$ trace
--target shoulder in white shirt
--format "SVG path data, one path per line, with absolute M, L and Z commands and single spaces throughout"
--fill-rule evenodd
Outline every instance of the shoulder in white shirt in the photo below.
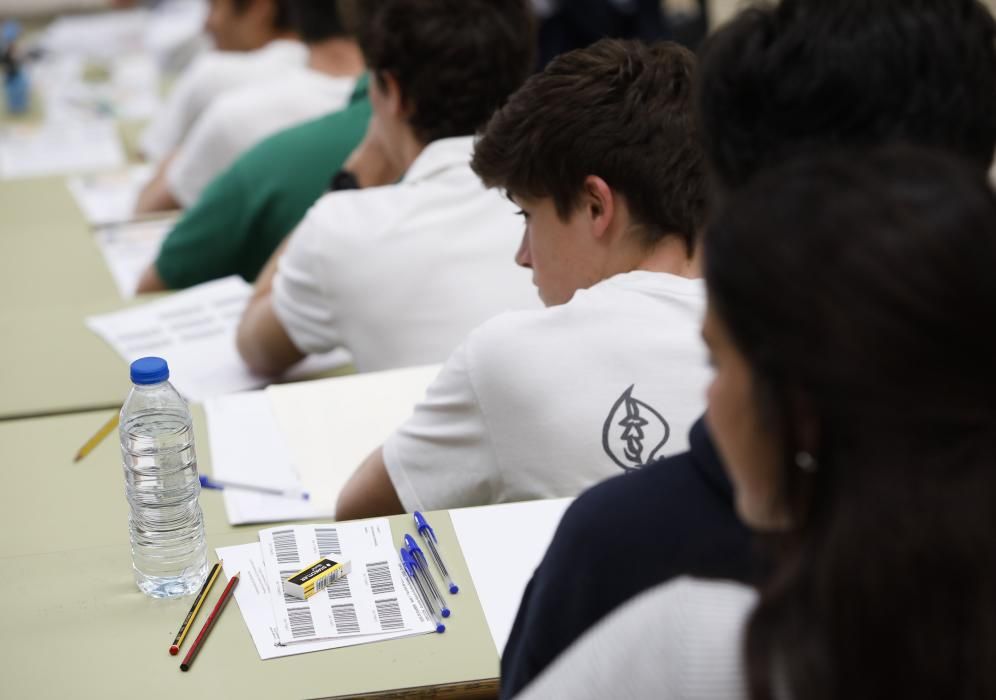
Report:
M 311 209 L 291 237 L 285 254 L 281 257 L 272 293 L 274 311 L 295 345 L 304 353 L 321 353 L 341 345 L 350 350 L 359 371 L 368 371 L 442 362 L 473 327 L 506 310 L 539 307 L 539 301 L 527 271 L 513 263 L 522 227 L 515 208 L 500 192 L 485 189 L 469 165 L 473 149 L 473 137 L 436 140 L 424 149 L 397 185 L 325 194 Z
M 160 113 L 142 135 L 140 145 L 144 154 L 151 160 L 160 160 L 180 145 L 196 121 L 212 101 L 221 94 L 232 89 L 278 76 L 289 68 L 305 66 L 308 56 L 308 49 L 302 42 L 289 40 L 274 40 L 258 50 L 247 52 L 231 52 L 209 51 L 199 56 L 180 77 Z
M 231 90 L 214 100 L 194 125 L 167 172 L 167 180 L 171 192 L 185 208 L 196 202 L 204 188 L 219 174 L 229 167 L 241 154 L 269 135 L 324 114 L 340 110 L 348 103 L 356 81 L 355 77 L 335 77 L 303 66 L 289 69 L 279 78 L 271 78 L 262 83 Z
M 517 697 L 523 700 L 537 700 L 549 698 L 571 698 L 575 700 L 614 698 L 657 698 L 661 700 L 739 700 L 747 697 L 745 669 L 743 662 L 743 637 L 747 619 L 756 602 L 756 592 L 740 584 L 684 579 L 677 579 L 641 594 L 598 623 L 569 648 Z
M 704 410 L 704 393 L 711 374 L 700 332 L 705 300 L 703 281 L 661 273 L 638 271 L 618 275 L 580 292 L 567 304 L 535 311 L 504 314 L 475 330 L 449 359 L 410 418 L 384 444 L 384 463 L 406 510 L 428 510 L 544 498 L 575 496 L 594 483 L 662 457 L 687 450 L 687 431 Z

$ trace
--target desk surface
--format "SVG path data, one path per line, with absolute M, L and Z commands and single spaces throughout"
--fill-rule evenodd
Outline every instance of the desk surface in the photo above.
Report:
M 30 306 L 10 308 L 8 303 L 0 308 L 0 326 L 5 340 L 0 350 L 0 420 L 20 417 L 82 411 L 120 406 L 130 389 L 128 365 L 110 346 L 84 325 L 84 316 L 120 309 L 127 304 L 112 294 L 102 302 L 96 301 L 90 303 L 67 300 L 40 308 Z
M 84 303 L 120 297 L 89 227 L 61 176 L 0 181 L 0 305 L 1 309 L 46 308 L 65 304 L 69 301 Z
M 401 693 L 487 697 L 495 692 L 499 658 L 446 512 L 431 518 L 444 546 L 444 556 L 461 586 L 446 632 L 264 661 L 260 660 L 235 604 L 223 615 L 190 672 L 180 673 L 177 659 L 166 652 L 192 598 L 157 602 L 137 592 L 131 577 L 126 504 L 117 442 L 113 434 L 79 465 L 70 461 L 78 446 L 111 414 L 106 411 L 0 423 L 0 460 L 13 482 L 0 492 L 0 614 L 4 620 L 0 634 L 0 669 L 5 695 L 12 697 L 89 697 L 214 698 L 335 697 L 352 694 Z M 228 526 L 220 492 L 201 493 L 209 548 L 255 541 L 257 528 Z M 195 432 L 201 469 L 211 471 L 203 412 L 195 409 Z M 410 515 L 391 519 L 396 540 L 409 528 Z

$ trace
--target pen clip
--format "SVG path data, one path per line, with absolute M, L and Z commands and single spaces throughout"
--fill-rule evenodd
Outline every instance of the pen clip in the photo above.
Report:
M 428 531 L 430 538 L 431 536 L 432 541 L 438 543 L 436 536 L 432 527 L 429 525 L 421 512 L 415 510 L 414 516 L 416 528 L 420 535 L 426 536 L 425 532 Z

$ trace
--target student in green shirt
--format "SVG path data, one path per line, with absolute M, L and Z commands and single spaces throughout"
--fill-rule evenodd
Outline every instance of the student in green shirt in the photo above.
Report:
M 247 152 L 211 183 L 194 206 L 185 212 L 164 241 L 156 261 L 143 274 L 138 289 L 139 293 L 187 287 L 236 273 L 251 282 L 287 234 L 291 232 L 313 203 L 328 189 L 330 182 L 363 139 L 371 113 L 367 90 L 368 79 L 360 79 L 345 109 L 281 132 L 265 140 Z

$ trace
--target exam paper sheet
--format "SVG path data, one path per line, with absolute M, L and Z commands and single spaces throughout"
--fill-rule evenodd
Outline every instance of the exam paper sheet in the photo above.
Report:
M 280 644 L 293 644 L 320 639 L 376 635 L 387 638 L 434 632 L 435 627 L 406 575 L 402 575 L 398 551 L 393 541 L 389 522 L 385 517 L 354 522 L 319 525 L 283 526 L 259 531 L 271 604 Z M 349 561 L 352 568 L 348 575 L 304 601 L 284 594 L 280 587 L 282 581 L 326 556 L 335 561 Z
M 325 516 L 333 518 L 335 503 L 341 490 L 358 465 L 376 448 L 410 415 L 416 404 L 424 398 L 426 389 L 439 372 L 438 364 L 332 378 L 297 384 L 271 385 L 267 390 L 279 430 L 290 449 L 290 457 L 304 489 L 308 491 Z
M 135 298 L 139 281 L 145 269 L 154 261 L 163 240 L 175 223 L 175 219 L 169 218 L 108 225 L 100 227 L 94 232 L 95 239 L 123 299 Z
M 382 635 L 349 637 L 300 642 L 290 645 L 278 645 L 279 640 L 273 614 L 261 546 L 259 542 L 252 542 L 248 544 L 217 548 L 216 552 L 219 559 L 224 561 L 223 570 L 228 578 L 240 572 L 240 584 L 234 589 L 234 597 L 261 659 L 264 660 L 372 642 L 384 638 Z
M 257 390 L 208 399 L 204 404 L 211 454 L 212 478 L 286 490 L 305 489 L 293 465 L 285 438 L 278 428 L 267 391 Z M 224 489 L 223 496 L 228 521 L 233 525 L 292 520 L 315 520 L 331 517 L 332 509 L 325 499 L 302 500 L 238 489 Z
M 73 177 L 67 180 L 67 186 L 90 225 L 96 227 L 129 222 L 135 219 L 135 208 L 137 200 L 142 189 L 152 176 L 152 167 L 146 163 L 120 170 Z
M 141 357 L 153 355 L 165 358 L 171 367 L 170 381 L 188 400 L 200 402 L 210 397 L 261 387 L 271 381 L 251 374 L 238 354 L 235 343 L 237 325 L 251 294 L 251 286 L 239 277 L 233 276 L 206 283 L 140 306 L 84 319 L 86 325 L 106 341 L 128 363 Z M 334 351 L 325 355 L 309 357 L 291 369 L 285 379 L 299 378 L 341 366 L 348 362 L 348 352 Z
M 563 514 L 573 499 L 565 498 L 450 510 L 450 517 L 499 655 L 503 652 L 525 588 L 546 551 Z
M 31 124 L 9 125 L 0 134 L 0 176 L 4 179 L 24 178 L 120 168 L 125 165 L 125 154 L 119 138 L 116 124 L 109 119 L 96 120 L 82 120 L 69 123 Z

